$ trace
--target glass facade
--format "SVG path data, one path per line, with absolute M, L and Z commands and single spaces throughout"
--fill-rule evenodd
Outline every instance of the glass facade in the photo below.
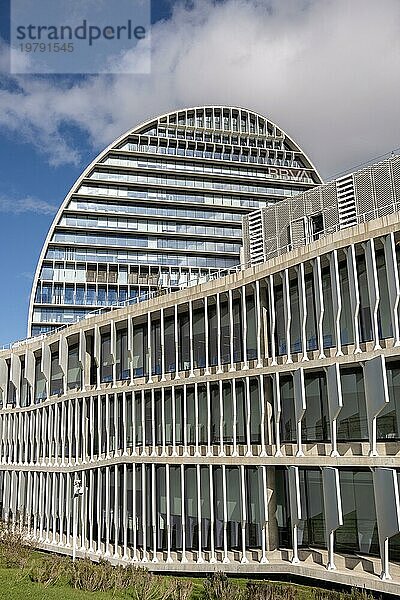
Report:
M 63 203 L 61 214 L 53 223 L 39 262 L 32 292 L 29 319 L 29 335 L 36 335 L 56 328 L 57 324 L 70 323 L 83 318 L 97 307 L 111 305 L 137 297 L 143 292 L 161 289 L 173 290 L 181 287 L 180 278 L 192 281 L 221 269 L 228 269 L 240 263 L 241 235 L 241 217 L 252 209 L 272 204 L 322 182 L 309 161 L 293 141 L 265 118 L 252 112 L 226 107 L 204 108 L 166 115 L 130 131 L 126 136 L 106 149 L 85 171 L 81 182 L 73 187 Z M 124 265 L 140 274 L 136 282 L 112 281 L 112 266 L 124 274 Z M 107 274 L 106 286 L 93 277 L 93 270 Z

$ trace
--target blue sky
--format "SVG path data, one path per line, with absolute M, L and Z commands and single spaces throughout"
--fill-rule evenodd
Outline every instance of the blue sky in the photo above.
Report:
M 325 178 L 400 146 L 400 35 L 400 3 L 395 0 L 282 0 L 152 0 L 152 66 L 150 75 L 64 76 L 12 76 L 7 71 L 7 60 L 0 60 L 0 302 L 0 346 L 25 336 L 28 303 L 32 280 L 40 250 L 56 210 L 79 174 L 101 149 L 123 132 L 149 117 L 183 106 L 210 104 L 228 104 L 246 106 L 265 115 L 278 124 L 302 146 Z M 0 53 L 6 57 L 7 23 L 7 0 L 0 3 L 1 40 Z

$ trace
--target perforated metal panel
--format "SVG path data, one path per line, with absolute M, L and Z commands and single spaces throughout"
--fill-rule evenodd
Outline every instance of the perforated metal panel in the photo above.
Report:
M 384 162 L 372 168 L 372 172 L 374 188 L 374 206 L 378 217 L 386 215 L 393 211 L 394 197 L 394 193 L 391 175 L 390 163 Z
M 390 214 L 400 209 L 400 157 L 396 157 L 366 168 L 354 174 L 347 175 L 337 180 L 310 190 L 269 207 L 256 211 L 248 217 L 249 252 L 251 262 L 259 262 L 261 257 L 265 260 L 294 248 L 300 247 L 322 236 L 338 230 L 354 226 L 359 223 Z M 323 231 L 313 230 L 317 218 L 321 216 L 323 221 Z
M 371 169 L 365 169 L 354 174 L 354 182 L 357 211 L 358 215 L 364 215 L 364 220 L 369 220 L 373 217 L 375 205 L 374 198 L 372 178 Z

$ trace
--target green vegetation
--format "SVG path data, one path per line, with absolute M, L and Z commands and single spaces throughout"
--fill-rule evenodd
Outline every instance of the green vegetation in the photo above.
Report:
M 102 560 L 96 564 L 87 559 L 79 559 L 74 562 L 68 557 L 38 552 L 31 547 L 22 534 L 12 532 L 2 524 L 0 528 L 0 600 L 11 600 L 169 600 L 373 600 L 373 596 L 358 590 L 353 590 L 349 593 L 326 590 L 279 582 L 233 579 L 219 572 L 209 576 L 205 579 L 156 575 L 149 573 L 146 569 L 132 565 L 124 566 L 112 566 L 109 562 Z

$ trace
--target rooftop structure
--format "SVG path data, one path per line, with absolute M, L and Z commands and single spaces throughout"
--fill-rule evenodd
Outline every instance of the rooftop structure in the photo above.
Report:
M 393 213 L 400 210 L 400 156 L 397 155 L 379 163 L 369 166 L 303 193 L 293 198 L 289 198 L 278 204 L 255 210 L 243 218 L 244 264 L 256 264 L 273 258 L 291 250 L 305 245 L 321 237 L 340 230 Z

